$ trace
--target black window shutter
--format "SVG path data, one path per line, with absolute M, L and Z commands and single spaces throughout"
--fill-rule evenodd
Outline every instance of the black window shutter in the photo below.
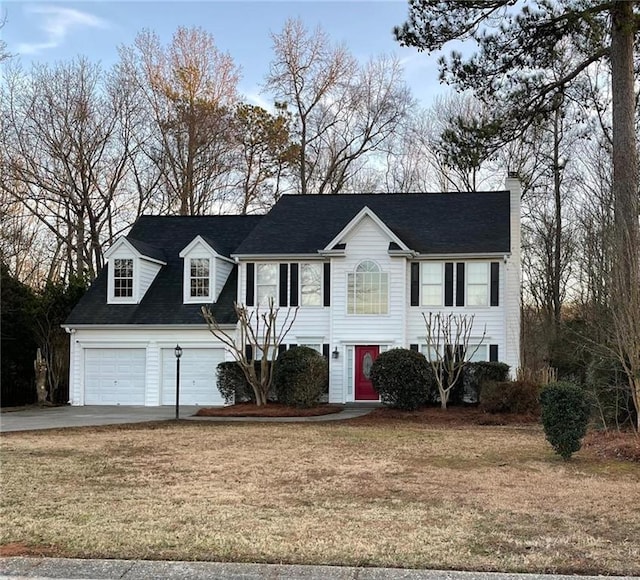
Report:
M 279 356 L 287 350 L 287 345 L 285 344 L 280 344 L 278 347 L 278 356 Z
M 246 263 L 246 306 L 254 306 L 254 297 L 255 275 L 255 263 Z
M 288 288 L 288 264 L 284 263 L 280 264 L 279 281 L 279 306 L 283 307 L 287 306 Z
M 445 265 L 445 306 L 453 306 L 453 263 L 448 261 Z
M 296 263 L 290 263 L 290 290 L 289 305 L 294 307 L 299 305 L 299 265 Z
M 330 306 L 331 276 L 331 264 L 328 262 L 324 264 L 323 289 L 323 306 Z
M 253 351 L 252 345 L 247 344 L 245 347 L 245 355 L 247 359 L 247 361 L 250 361 L 252 359 Z
M 419 306 L 420 277 L 420 264 L 416 262 L 410 263 L 410 273 L 411 277 L 410 288 L 410 306 Z
M 322 353 L 325 358 L 329 359 L 330 357 L 330 346 L 328 343 L 324 343 L 322 346 Z
M 419 345 L 417 344 L 410 344 L 410 350 L 412 350 L 418 352 L 419 350 Z
M 490 306 L 499 306 L 499 262 L 492 262 L 491 265 L 490 290 Z
M 499 358 L 498 351 L 498 345 L 496 344 L 492 344 L 490 345 L 489 346 L 489 361 L 492 362 L 498 362 Z
M 465 306 L 465 264 L 461 262 L 456 264 L 456 306 Z

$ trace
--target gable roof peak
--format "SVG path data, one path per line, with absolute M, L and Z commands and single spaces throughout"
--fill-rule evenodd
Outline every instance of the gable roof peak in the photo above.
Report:
M 394 243 L 401 249 L 405 251 L 410 251 L 410 249 L 392 229 L 386 225 L 382 219 L 367 205 L 364 206 L 321 251 L 330 251 L 338 244 L 342 243 L 343 239 L 366 217 L 370 218 L 390 239 Z

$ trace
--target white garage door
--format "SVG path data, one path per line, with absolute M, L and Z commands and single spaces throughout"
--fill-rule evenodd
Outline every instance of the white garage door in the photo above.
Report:
M 106 349 L 85 349 L 85 405 L 145 405 L 145 376 L 146 356 L 145 349 L 123 348 L 110 348 Z
M 224 349 L 189 348 L 185 347 L 180 360 L 180 404 L 189 405 L 223 405 L 224 401 L 216 386 L 217 365 L 224 360 Z M 162 405 L 175 405 L 176 391 L 176 361 L 174 349 L 162 349 Z

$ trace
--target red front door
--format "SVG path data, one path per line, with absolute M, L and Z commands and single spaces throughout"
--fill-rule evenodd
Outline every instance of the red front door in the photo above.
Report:
M 379 353 L 379 346 L 355 346 L 355 400 L 379 400 L 379 395 L 374 389 L 370 379 L 370 374 L 372 365 Z

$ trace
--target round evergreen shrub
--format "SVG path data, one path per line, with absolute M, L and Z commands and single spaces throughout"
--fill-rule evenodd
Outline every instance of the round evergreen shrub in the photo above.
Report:
M 582 439 L 586 433 L 590 414 L 590 407 L 584 390 L 573 383 L 560 381 L 546 385 L 540 393 L 540 401 L 542 412 L 541 418 L 546 438 L 552 446 L 557 454 L 561 455 L 567 461 L 572 454 L 580 449 Z
M 303 346 L 293 346 L 278 356 L 274 373 L 274 384 L 278 402 L 286 405 L 305 408 L 318 404 L 321 395 L 326 392 L 328 380 L 328 362 L 323 356 L 313 349 Z
M 217 376 L 216 383 L 219 391 L 227 404 L 246 402 L 255 402 L 255 395 L 252 388 L 248 383 L 244 374 L 239 364 L 234 361 L 219 363 L 217 367 Z
M 420 352 L 406 349 L 397 348 L 381 353 L 372 365 L 371 374 L 371 379 L 374 389 L 379 393 L 382 403 L 390 407 L 406 410 L 414 410 L 432 400 L 432 393 L 435 387 L 435 380 L 428 361 Z
M 526 381 L 491 381 L 483 383 L 480 396 L 480 408 L 485 412 L 494 414 L 503 413 L 526 414 L 538 414 L 540 410 L 539 397 L 540 390 L 538 385 L 532 382 Z

